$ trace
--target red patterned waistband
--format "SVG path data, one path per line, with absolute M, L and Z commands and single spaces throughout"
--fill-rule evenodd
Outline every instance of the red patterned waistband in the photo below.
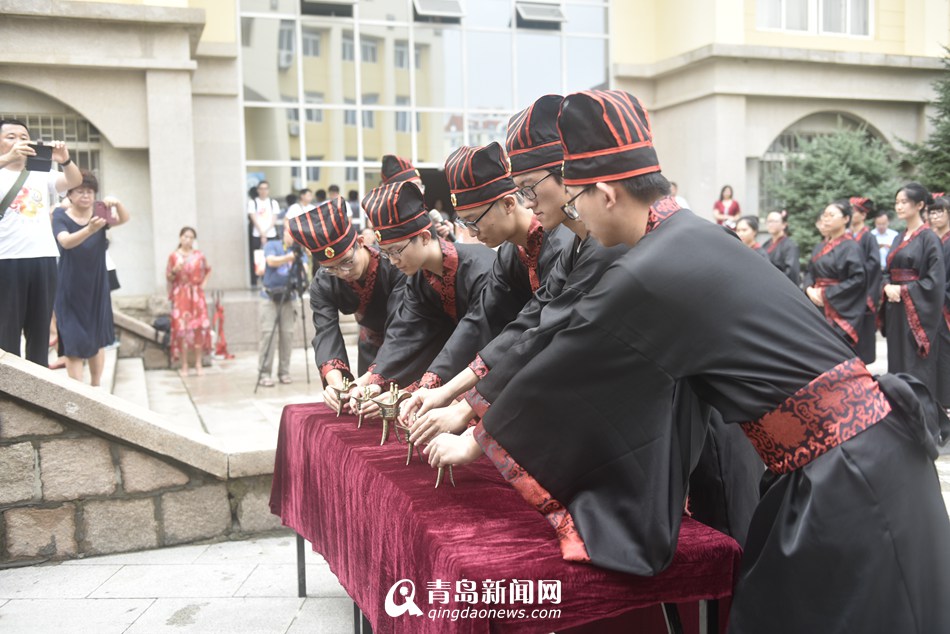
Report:
M 841 280 L 834 278 L 816 278 L 814 283 L 814 287 L 819 288 L 827 287 L 839 284 Z
M 842 363 L 817 377 L 783 402 L 779 407 L 755 421 L 742 423 L 741 427 L 768 468 L 775 473 L 788 473 L 804 466 L 819 456 L 875 424 L 890 413 L 892 407 L 860 359 L 855 358 Z
M 917 270 L 913 269 L 892 269 L 889 271 L 891 283 L 905 283 L 919 280 L 919 274 Z

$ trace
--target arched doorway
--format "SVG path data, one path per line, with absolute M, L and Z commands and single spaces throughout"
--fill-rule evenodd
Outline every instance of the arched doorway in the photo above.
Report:
M 758 180 L 759 208 L 762 214 L 778 209 L 779 203 L 770 193 L 770 185 L 778 179 L 785 170 L 790 160 L 795 158 L 802 143 L 821 135 L 826 135 L 842 129 L 851 130 L 863 129 L 869 136 L 886 141 L 885 137 L 865 120 L 850 114 L 839 112 L 818 112 L 800 119 L 781 132 L 772 142 L 759 160 Z

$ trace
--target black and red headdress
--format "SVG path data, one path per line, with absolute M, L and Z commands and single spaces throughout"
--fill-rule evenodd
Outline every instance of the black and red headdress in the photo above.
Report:
M 505 151 L 499 143 L 494 142 L 482 147 L 463 146 L 457 149 L 445 160 L 445 173 L 451 192 L 451 202 L 457 212 L 490 203 L 506 195 L 514 193 L 518 189 L 511 178 L 511 164 Z
M 543 170 L 561 166 L 564 157 L 557 122 L 558 114 L 563 97 L 559 95 L 545 95 L 536 100 L 531 106 L 511 117 L 508 123 L 506 149 L 511 162 L 512 177 L 532 171 Z
M 397 242 L 411 238 L 428 230 L 431 225 L 421 189 L 412 181 L 395 181 L 372 190 L 362 199 L 362 206 L 375 230 L 377 241 L 381 245 Z
M 341 197 L 335 197 L 325 201 L 305 213 L 286 220 L 289 226 L 292 238 L 302 246 L 310 251 L 319 263 L 330 264 L 338 259 L 352 247 L 356 240 L 357 233 L 351 222 L 347 202 Z

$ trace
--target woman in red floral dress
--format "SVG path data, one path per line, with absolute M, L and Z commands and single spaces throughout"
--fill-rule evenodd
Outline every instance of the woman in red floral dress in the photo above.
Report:
M 197 232 L 192 228 L 186 226 L 181 229 L 179 246 L 169 257 L 166 270 L 166 278 L 169 283 L 169 297 L 172 303 L 171 326 L 171 349 L 172 361 L 181 358 L 180 374 L 184 377 L 188 375 L 188 348 L 195 348 L 194 366 L 196 374 L 200 376 L 203 372 L 201 363 L 204 350 L 211 348 L 211 328 L 204 291 L 205 284 L 211 270 L 203 254 L 193 247 Z

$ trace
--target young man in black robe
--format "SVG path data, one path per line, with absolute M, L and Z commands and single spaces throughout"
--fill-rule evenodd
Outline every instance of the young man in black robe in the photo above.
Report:
M 565 97 L 558 120 L 565 152 L 564 179 L 587 228 L 606 245 L 623 243 L 635 246 L 609 269 L 595 289 L 575 306 L 568 326 L 508 384 L 471 436 L 439 435 L 426 449 L 434 466 L 468 461 L 482 449 L 521 493 L 555 525 L 564 557 L 641 575 L 655 574 L 668 566 L 675 550 L 694 423 L 671 416 L 678 382 L 685 379 L 702 400 L 719 410 L 727 423 L 738 423 L 768 466 L 763 495 L 750 528 L 730 618 L 731 632 L 950 632 L 950 525 L 933 465 L 936 435 L 950 430 L 950 422 L 919 382 L 887 375 L 875 380 L 798 288 L 731 235 L 675 205 L 653 148 L 646 112 L 638 100 L 621 91 L 588 91 Z
M 859 357 L 867 364 L 874 362 L 876 358 L 876 326 L 877 304 L 880 297 L 881 285 L 880 250 L 866 223 L 867 218 L 874 215 L 875 207 L 873 201 L 865 197 L 850 197 L 849 202 L 852 209 L 852 218 L 850 232 L 853 238 L 862 250 L 865 263 L 867 294 L 867 309 L 858 329 L 859 335 L 857 350 Z
M 287 220 L 293 238 L 311 252 L 319 267 L 311 283 L 309 292 L 315 332 L 312 342 L 316 363 L 325 387 L 323 400 L 334 409 L 338 406 L 336 392 L 329 387 L 341 387 L 345 378 L 351 380 L 367 372 L 384 340 L 388 319 L 401 304 L 405 285 L 405 276 L 386 259 L 381 257 L 377 248 L 367 247 L 352 225 L 347 203 L 340 197 L 330 199 L 305 213 Z M 359 328 L 357 372 L 352 370 L 339 324 L 339 313 L 355 315 Z
M 457 331 L 458 322 L 477 307 L 495 259 L 495 253 L 482 245 L 456 244 L 434 237 L 430 230 L 431 224 L 421 191 L 413 182 L 399 181 L 372 190 L 361 202 L 375 230 L 381 256 L 391 261 L 407 278 L 403 299 L 387 326 L 386 336 L 368 373 L 357 382 L 363 385 L 377 385 L 385 389 L 393 382 L 406 390 L 436 384 L 444 377 L 454 376 L 474 355 L 479 344 Z
M 861 329 L 867 310 L 866 271 L 866 257 L 848 230 L 852 214 L 850 203 L 841 199 L 827 206 L 821 216 L 822 233 L 827 239 L 816 246 L 803 280 L 803 288 L 807 296 L 823 314 L 834 330 L 856 351 L 860 345 Z

